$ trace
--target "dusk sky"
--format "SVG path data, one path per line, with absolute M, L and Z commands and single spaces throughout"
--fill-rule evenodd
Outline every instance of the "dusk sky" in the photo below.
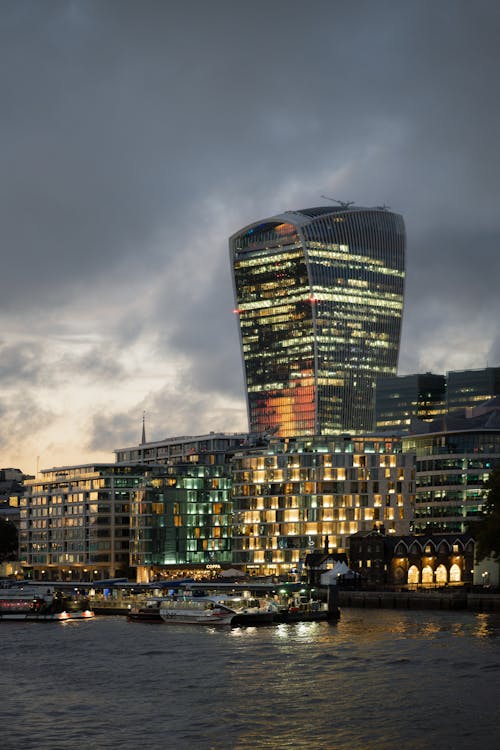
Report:
M 365 206 L 385 204 L 404 216 L 407 232 L 407 282 L 399 374 L 500 366 L 500 212 L 499 203 L 500 145 L 500 4 L 495 0 L 331 0 L 244 2 L 233 0 L 2 0 L 0 5 L 1 157 L 0 214 L 2 265 L 0 280 L 0 467 L 17 467 L 30 474 L 39 468 L 114 459 L 113 449 L 139 443 L 143 410 L 149 439 L 247 429 L 243 378 L 229 264 L 228 237 L 246 224 L 279 212 L 326 204 L 323 195 Z

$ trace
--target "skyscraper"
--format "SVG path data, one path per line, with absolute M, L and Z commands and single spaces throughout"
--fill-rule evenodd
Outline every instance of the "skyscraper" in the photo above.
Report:
M 341 204 L 333 206 L 290 211 L 249 225 L 230 237 L 230 254 L 246 384 L 249 422 L 251 432 L 273 431 L 280 436 L 368 432 L 373 428 L 374 383 L 378 376 L 396 374 L 403 306 L 405 247 L 405 231 L 402 217 L 383 208 L 364 208 Z

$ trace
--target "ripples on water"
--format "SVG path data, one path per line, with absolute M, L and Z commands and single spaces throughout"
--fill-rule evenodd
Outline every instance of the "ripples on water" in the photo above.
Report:
M 500 617 L 496 615 L 344 609 L 340 623 L 303 623 L 256 628 L 220 629 L 132 622 L 113 617 L 70 623 L 0 623 L 0 660 L 2 695 L 0 702 L 0 750 L 254 750 L 425 750 L 436 747 L 440 750 L 497 750 L 497 712 L 500 671 Z

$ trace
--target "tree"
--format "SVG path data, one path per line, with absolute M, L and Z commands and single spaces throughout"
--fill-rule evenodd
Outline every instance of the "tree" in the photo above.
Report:
M 0 563 L 7 560 L 15 560 L 18 556 L 18 537 L 16 525 L 0 517 Z
M 487 557 L 491 557 L 495 560 L 500 560 L 500 467 L 496 467 L 491 473 L 485 487 L 488 491 L 482 519 L 474 524 L 472 533 L 474 534 L 476 542 L 476 557 L 477 563 Z

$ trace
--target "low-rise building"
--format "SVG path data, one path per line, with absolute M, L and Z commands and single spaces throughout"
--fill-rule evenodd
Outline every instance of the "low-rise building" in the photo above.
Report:
M 352 536 L 349 541 L 349 564 L 351 569 L 359 575 L 364 585 L 387 585 L 431 588 L 444 586 L 469 584 L 473 583 L 474 559 L 474 538 L 469 534 L 428 534 L 395 536 L 388 536 L 376 530 L 369 532 L 360 532 Z

